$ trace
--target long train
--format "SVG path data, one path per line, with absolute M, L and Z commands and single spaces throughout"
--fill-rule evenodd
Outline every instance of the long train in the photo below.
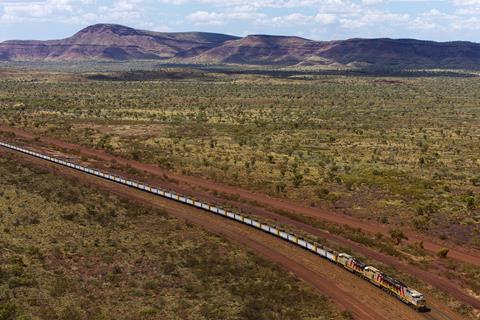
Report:
M 346 253 L 341 253 L 319 244 L 305 239 L 275 226 L 271 226 L 265 223 L 256 220 L 248 216 L 239 214 L 208 203 L 202 202 L 190 197 L 177 194 L 171 191 L 155 187 L 97 170 L 86 167 L 42 154 L 6 143 L 0 141 L 1 146 L 77 170 L 109 180 L 169 199 L 202 209 L 221 216 L 234 220 L 278 237 L 295 244 L 324 258 L 331 262 L 339 265 L 356 275 L 366 280 L 397 298 L 418 311 L 424 311 L 427 309 L 424 295 L 399 281 L 385 274 L 376 268 L 366 264 Z

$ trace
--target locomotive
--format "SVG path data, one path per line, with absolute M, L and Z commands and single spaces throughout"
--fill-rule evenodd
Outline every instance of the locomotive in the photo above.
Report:
M 337 263 L 349 271 L 365 279 L 374 285 L 391 294 L 410 306 L 419 311 L 426 311 L 426 301 L 423 294 L 411 288 L 399 281 L 394 279 L 372 266 L 368 266 L 352 256 L 345 253 L 339 253 L 336 259 Z

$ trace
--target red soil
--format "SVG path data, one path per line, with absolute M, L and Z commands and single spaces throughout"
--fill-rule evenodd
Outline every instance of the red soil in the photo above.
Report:
M 170 172 L 159 167 L 111 155 L 104 151 L 73 144 L 57 139 L 46 137 L 42 137 L 39 141 L 61 148 L 74 150 L 83 154 L 107 161 L 115 160 L 118 164 L 127 165 L 127 164 L 136 169 L 160 176 L 166 176 L 181 183 L 204 188 L 230 195 L 238 195 L 242 198 L 250 201 L 254 201 L 262 205 L 277 209 L 300 213 L 304 215 L 360 229 L 373 234 L 380 233 L 389 237 L 389 228 L 383 225 L 367 222 L 348 216 L 320 208 L 316 208 L 308 207 L 292 200 L 286 200 L 268 196 L 264 194 L 252 192 L 241 188 L 210 181 L 204 178 L 188 176 Z M 441 242 L 436 239 L 432 239 L 426 236 L 415 233 L 411 231 L 404 232 L 409 239 L 408 242 L 412 243 L 423 241 L 423 245 L 426 250 L 435 253 L 440 249 L 445 247 L 449 249 L 448 257 L 460 261 L 469 263 L 480 267 L 480 253 L 476 250 L 464 248 L 451 243 Z M 17 136 L 28 139 L 33 139 L 35 135 L 26 131 L 0 124 L 0 131 L 15 133 Z
M 432 312 L 426 314 L 418 313 L 406 306 L 396 299 L 384 293 L 367 282 L 328 262 L 282 240 L 227 219 L 208 214 L 201 210 L 187 206 L 118 184 L 36 158 L 5 150 L 0 150 L 0 154 L 20 161 L 29 163 L 60 175 L 74 177 L 82 184 L 96 187 L 133 200 L 143 204 L 164 209 L 171 215 L 178 218 L 200 226 L 209 231 L 220 235 L 232 241 L 247 247 L 263 257 L 275 262 L 309 284 L 319 292 L 329 296 L 341 307 L 352 312 L 355 318 L 363 320 L 402 319 L 406 320 L 423 319 L 462 319 L 459 315 L 453 312 L 441 303 L 430 297 L 426 297 Z

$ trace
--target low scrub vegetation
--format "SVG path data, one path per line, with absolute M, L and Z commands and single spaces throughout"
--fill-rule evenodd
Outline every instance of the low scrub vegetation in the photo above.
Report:
M 220 182 L 240 186 L 272 195 L 299 200 L 308 205 L 330 207 L 361 218 L 374 220 L 390 225 L 391 229 L 410 228 L 436 236 L 440 235 L 463 244 L 480 247 L 479 170 L 478 147 L 480 134 L 478 124 L 480 109 L 476 102 L 480 96 L 478 77 L 372 77 L 333 75 L 312 75 L 303 81 L 298 74 L 293 78 L 266 75 L 210 73 L 208 77 L 184 78 L 177 80 L 127 81 L 139 73 L 125 74 L 116 81 L 88 81 L 91 75 L 51 73 L 45 72 L 29 75 L 19 72 L 0 81 L 0 121 L 45 135 L 57 137 L 156 165 L 185 174 L 202 176 Z
M 0 319 L 46 319 L 50 320 L 105 319 L 343 319 L 342 313 L 326 298 L 318 295 L 292 276 L 270 263 L 217 237 L 169 217 L 161 210 L 144 207 L 102 192 L 81 186 L 74 180 L 59 177 L 31 167 L 0 159 L 0 259 Z

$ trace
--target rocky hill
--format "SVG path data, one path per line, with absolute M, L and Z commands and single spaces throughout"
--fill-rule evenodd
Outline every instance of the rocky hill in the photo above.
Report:
M 451 68 L 459 69 L 463 68 L 480 69 L 480 44 L 469 42 L 438 42 L 407 39 L 353 39 L 337 41 L 316 41 L 295 37 L 284 36 L 252 35 L 242 38 L 221 34 L 196 32 L 176 33 L 164 33 L 139 30 L 119 25 L 105 24 L 98 24 L 85 28 L 67 39 L 44 41 L 6 41 L 0 44 L 0 61 L 57 61 L 100 60 L 126 60 L 149 59 L 180 63 L 222 64 L 227 63 L 255 65 L 277 65 L 281 66 L 300 65 L 340 65 Z
M 99 24 L 85 28 L 71 37 L 62 40 L 40 41 L 7 41 L 0 44 L 0 60 L 22 61 L 43 60 L 116 60 L 145 59 L 170 59 L 181 53 L 185 55 L 189 52 L 204 51 L 219 45 L 225 41 L 237 39 L 237 37 L 219 34 L 194 32 L 188 33 L 162 33 L 139 30 L 119 25 Z

